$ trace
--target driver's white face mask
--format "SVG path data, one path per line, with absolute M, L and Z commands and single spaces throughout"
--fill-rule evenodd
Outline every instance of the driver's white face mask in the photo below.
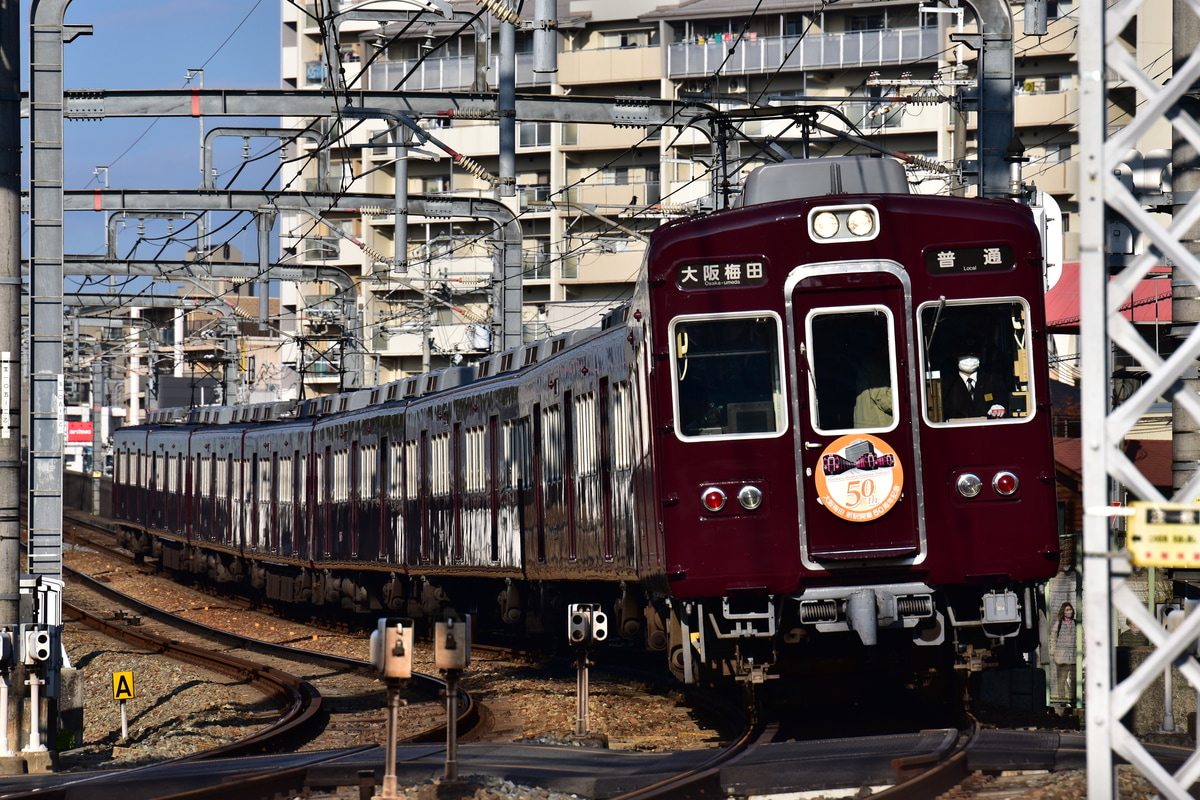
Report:
M 958 367 L 961 372 L 969 374 L 973 373 L 978 369 L 980 362 L 978 357 L 971 356 L 960 358 L 958 362 Z

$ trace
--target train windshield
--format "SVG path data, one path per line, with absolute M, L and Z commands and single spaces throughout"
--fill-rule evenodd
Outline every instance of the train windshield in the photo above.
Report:
M 896 375 L 891 312 L 884 305 L 815 310 L 808 318 L 808 348 L 812 387 L 814 428 L 823 433 L 864 429 L 886 431 L 896 427 L 896 418 L 893 403 Z
M 940 300 L 922 305 L 919 310 L 924 381 L 924 415 L 929 424 L 987 424 L 1027 420 L 1033 412 L 1028 314 L 1027 305 L 1019 298 L 990 298 L 965 301 Z
M 673 352 L 672 364 L 675 392 L 677 431 L 682 438 L 740 435 L 772 435 L 781 433 L 786 422 L 781 388 L 780 323 L 775 315 L 758 314 L 753 316 L 737 315 L 714 317 L 681 317 L 673 321 L 671 329 Z

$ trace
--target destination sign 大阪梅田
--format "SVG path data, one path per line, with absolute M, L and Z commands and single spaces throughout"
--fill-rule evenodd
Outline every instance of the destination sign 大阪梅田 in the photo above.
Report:
M 703 289 L 736 287 L 761 285 L 766 281 L 764 264 L 760 261 L 753 262 L 725 262 L 683 265 L 676 268 L 676 286 L 681 289 Z

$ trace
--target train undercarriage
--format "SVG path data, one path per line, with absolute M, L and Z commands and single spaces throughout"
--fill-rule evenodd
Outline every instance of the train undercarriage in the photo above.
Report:
M 903 667 L 911 672 L 954 670 L 963 685 L 982 672 L 1035 667 L 1041 594 L 1030 585 L 969 591 L 962 587 L 952 597 L 920 583 L 815 588 L 795 596 L 752 595 L 693 601 L 654 595 L 633 584 L 597 582 L 539 582 L 513 578 L 418 575 L 356 567 L 328 568 L 266 560 L 212 549 L 126 527 L 120 535 L 121 545 L 176 575 L 219 586 L 285 613 L 370 627 L 379 616 L 409 616 L 421 627 L 455 614 L 472 613 L 478 631 L 501 632 L 515 638 L 542 638 L 551 645 L 567 643 L 567 608 L 573 603 L 596 603 L 609 612 L 612 639 L 652 652 L 662 652 L 673 675 L 685 683 L 760 685 L 779 678 L 802 680 L 820 675 L 878 661 Z

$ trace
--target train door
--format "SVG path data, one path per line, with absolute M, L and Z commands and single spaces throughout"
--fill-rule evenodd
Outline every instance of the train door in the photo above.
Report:
M 307 459 L 297 448 L 293 451 L 292 492 L 292 522 L 290 548 L 285 554 L 295 555 L 301 552 L 301 539 L 308 531 L 305 524 L 308 494 L 306 490 L 308 480 L 307 465 Z
M 484 471 L 488 511 L 488 560 L 493 564 L 498 562 L 500 558 L 499 538 L 500 508 L 500 487 L 506 474 L 505 465 L 500 459 L 499 420 L 498 415 L 490 415 L 488 421 L 486 447 L 486 467 Z
M 284 490 L 284 486 L 280 480 L 280 459 L 277 451 L 273 451 L 270 460 L 270 475 L 269 484 L 270 488 L 269 505 L 270 530 L 268 547 L 271 552 L 279 553 L 280 525 L 280 495 Z M 285 495 L 284 500 L 288 500 Z
M 362 454 L 365 448 L 360 448 L 359 440 L 355 439 L 351 443 L 349 454 L 348 474 L 347 479 L 349 484 L 347 493 L 348 505 L 348 527 L 350 535 L 350 557 L 357 557 L 358 552 L 362 504 L 369 498 L 362 490 Z M 339 553 L 344 553 L 343 548 L 339 547 Z
M 828 569 L 865 559 L 919 561 L 924 553 L 921 488 L 911 374 L 915 364 L 909 325 L 913 317 L 907 275 L 897 266 L 883 261 L 863 264 L 808 267 L 796 270 L 788 281 L 792 348 L 797 368 L 793 371 L 799 488 L 802 556 L 809 567 Z
M 377 452 L 378 496 L 378 518 L 377 522 L 378 536 L 377 556 L 380 561 L 388 560 L 395 525 L 394 492 L 392 464 L 392 446 L 389 437 L 385 436 L 381 438 Z

